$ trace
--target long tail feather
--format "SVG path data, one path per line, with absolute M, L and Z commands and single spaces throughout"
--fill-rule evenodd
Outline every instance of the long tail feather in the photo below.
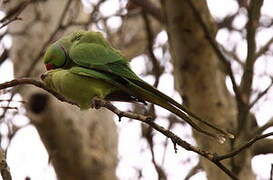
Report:
M 171 104 L 187 114 L 192 117 L 204 124 L 213 129 L 223 134 L 232 139 L 234 138 L 234 135 L 231 134 L 219 128 L 214 125 L 213 125 L 197 116 L 182 105 L 177 102 L 171 98 L 153 87 L 149 84 L 143 81 L 141 81 L 133 80 L 133 82 L 137 84 L 139 86 L 147 90 L 148 91 L 152 92 L 158 96 L 166 100 Z
M 222 135 L 216 134 L 214 134 L 201 128 L 196 124 L 193 121 L 186 113 L 180 110 L 176 107 L 170 104 L 169 101 L 168 101 L 155 93 L 152 93 L 143 88 L 131 83 L 131 88 L 129 89 L 133 89 L 135 94 L 136 94 L 142 98 L 144 100 L 160 106 L 166 109 L 175 114 L 184 120 L 188 123 L 195 129 L 199 132 L 203 133 L 207 135 L 215 138 L 221 143 L 222 143 L 226 140 L 225 139 Z

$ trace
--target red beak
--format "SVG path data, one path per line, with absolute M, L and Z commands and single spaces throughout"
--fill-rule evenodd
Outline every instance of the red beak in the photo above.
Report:
M 45 64 L 47 70 L 50 70 L 55 68 L 56 67 L 52 64 L 48 63 L 49 64 Z

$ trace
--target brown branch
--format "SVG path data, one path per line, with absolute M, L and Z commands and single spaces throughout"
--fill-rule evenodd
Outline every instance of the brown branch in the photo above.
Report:
M 4 49 L 4 50 L 0 57 L 0 66 L 9 56 L 9 51 L 6 49 Z
M 247 56 L 243 74 L 242 79 L 240 84 L 240 88 L 243 102 L 238 108 L 238 133 L 243 131 L 240 130 L 248 126 L 245 126 L 249 112 L 248 103 L 249 105 L 250 98 L 252 91 L 252 86 L 254 71 L 254 64 L 256 60 L 255 57 L 256 48 L 256 44 L 255 39 L 256 31 L 259 25 L 260 11 L 261 7 L 263 3 L 263 0 L 252 0 L 248 9 L 248 16 L 249 20 L 247 24 Z
M 273 180 L 273 164 L 271 164 L 270 176 L 270 180 Z
M 0 23 L 3 23 L 0 28 L 0 29 L 14 21 L 18 20 L 22 20 L 20 19 L 22 18 L 18 17 L 27 6 L 31 3 L 32 3 L 33 0 L 27 0 L 22 2 L 18 5 L 7 12 L 7 15 L 0 20 Z
M 222 160 L 230 158 L 238 154 L 242 151 L 249 147 L 259 140 L 262 139 L 267 138 L 265 137 L 272 136 L 273 134 L 273 132 L 271 132 L 266 134 L 258 136 L 257 136 L 253 138 L 243 145 L 235 150 L 231 152 L 224 155 L 222 155 L 214 158 L 216 158 L 216 161 L 222 161 Z
M 156 7 L 153 3 L 147 0 L 130 0 L 129 3 L 133 3 L 141 7 L 142 7 L 143 10 L 151 15 L 160 22 L 163 22 L 162 14 L 160 8 Z
M 8 165 L 6 161 L 6 157 L 5 153 L 1 148 L 0 151 L 0 169 L 1 175 L 3 180 L 12 180 L 12 178 Z
M 0 30 L 1 29 L 11 23 L 18 20 L 22 20 L 22 18 L 16 16 L 12 18 L 7 21 L 0 26 Z
M 250 103 L 249 108 L 250 109 L 262 98 L 266 93 L 267 95 L 267 93 L 271 88 L 273 85 L 273 79 L 271 79 L 271 82 L 269 86 L 268 84 L 268 86 L 264 91 L 260 92 L 254 100 Z
M 252 148 L 251 149 L 252 156 L 254 156 L 264 154 L 268 154 L 273 153 L 273 139 L 265 138 L 267 139 L 263 139 L 254 144 Z
M 272 45 L 273 41 L 273 36 L 264 46 L 260 48 L 260 49 L 255 55 L 255 59 L 259 58 L 259 57 L 268 51 L 270 46 Z
M 67 102 L 73 105 L 77 105 L 76 104 L 72 102 L 67 100 L 62 96 L 56 92 L 47 87 L 45 84 L 40 81 L 30 78 L 18 78 L 20 79 L 16 79 L 0 84 L 0 90 L 16 86 L 20 85 L 24 85 L 31 84 L 42 89 L 43 89 L 48 92 L 55 96 L 57 99 L 63 102 Z
M 215 53 L 221 63 L 223 63 L 226 69 L 226 71 L 231 80 L 232 85 L 235 95 L 237 103 L 238 108 L 242 102 L 240 92 L 236 83 L 234 75 L 232 70 L 231 65 L 229 61 L 221 51 L 219 48 L 217 43 L 215 39 L 210 32 L 207 26 L 201 16 L 198 10 L 194 5 L 193 1 L 189 0 L 186 0 L 186 1 L 192 10 L 193 12 L 193 14 L 196 18 L 204 32 L 205 36 Z
M 232 51 L 227 50 L 223 45 L 219 44 L 219 45 L 224 53 L 228 55 L 229 56 L 241 66 L 243 67 L 244 66 L 244 62 L 242 62 L 242 61 L 236 54 L 235 49 L 234 47 Z
M 154 35 L 153 34 L 151 24 L 148 17 L 146 12 L 144 11 L 142 11 L 142 16 L 144 21 L 146 32 L 147 41 L 148 47 L 147 47 L 150 59 L 151 59 L 153 66 L 153 72 L 155 76 L 154 88 L 155 87 L 157 87 L 159 82 L 160 77 L 162 74 L 164 70 L 164 67 L 161 66 L 156 57 L 153 50 Z
M 97 108 L 104 107 L 116 114 L 120 118 L 125 117 L 137 120 L 149 125 L 149 126 L 158 131 L 167 137 L 171 139 L 175 146 L 178 145 L 185 149 L 196 153 L 212 162 L 233 179 L 238 179 L 234 174 L 223 165 L 220 161 L 225 159 L 230 158 L 238 154 L 259 140 L 267 137 L 273 135 L 273 132 L 258 136 L 252 139 L 237 149 L 231 152 L 224 155 L 220 155 L 204 150 L 203 150 L 198 147 L 193 146 L 179 137 L 170 130 L 166 129 L 154 122 L 152 117 L 134 113 L 121 111 L 109 102 L 102 99 L 93 98 L 92 103 L 96 109 Z M 31 84 L 35 86 L 43 89 L 55 96 L 59 101 L 67 102 L 73 105 L 77 105 L 76 104 L 67 100 L 62 96 L 54 91 L 53 91 L 46 86 L 40 81 L 34 79 L 28 78 L 23 78 L 17 79 L 0 84 L 0 90 L 11 87 L 19 85 L 27 84 Z
M 197 165 L 192 168 L 184 179 L 184 180 L 188 180 L 193 176 L 202 170 L 202 166 L 200 162 L 200 160 Z
M 254 134 L 256 135 L 260 135 L 261 134 L 267 129 L 273 126 L 273 118 L 271 118 L 267 123 L 260 127 L 259 126 L 255 132 L 254 130 Z
M 96 108 L 104 107 L 116 114 L 119 118 L 120 120 L 122 117 L 126 117 L 140 121 L 146 124 L 147 124 L 167 137 L 171 139 L 175 146 L 178 145 L 185 149 L 189 151 L 192 151 L 204 157 L 212 162 L 216 165 L 222 170 L 229 176 L 233 179 L 237 180 L 238 178 L 229 170 L 219 161 L 217 160 L 218 156 L 217 154 L 207 151 L 203 150 L 198 147 L 193 146 L 187 142 L 183 140 L 171 131 L 166 129 L 163 127 L 154 122 L 151 117 L 133 113 L 131 112 L 127 112 L 121 111 L 114 106 L 114 105 L 107 101 L 101 99 L 93 98 L 93 102 L 94 102 Z
M 244 74 L 243 74 L 241 83 L 240 87 L 242 91 L 240 92 L 244 93 L 244 99 L 246 103 L 248 103 L 251 91 L 251 89 L 253 78 L 253 71 L 255 60 L 256 43 L 255 40 L 256 31 L 258 27 L 259 23 L 260 14 L 260 10 L 263 3 L 263 0 L 253 0 L 250 2 L 250 6 L 248 12 L 248 16 L 249 20 L 247 24 L 247 44 L 248 48 L 247 49 L 247 55 L 246 62 L 244 70 Z

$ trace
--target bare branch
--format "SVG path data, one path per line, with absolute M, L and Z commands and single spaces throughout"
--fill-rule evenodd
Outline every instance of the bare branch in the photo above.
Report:
M 257 135 L 258 135 L 262 134 L 265 130 L 273 126 L 273 118 L 271 118 L 267 123 L 262 126 L 257 128 L 257 130 L 253 133 Z
M 272 136 L 273 134 L 273 132 L 268 133 L 263 135 L 257 136 L 253 138 L 243 145 L 230 153 L 226 154 L 227 155 L 223 155 L 216 157 L 217 162 L 218 161 L 222 161 L 222 160 L 230 158 L 238 154 L 242 151 L 249 147 L 259 140 L 262 139 L 267 138 L 265 137 Z
M 31 3 L 32 3 L 33 0 L 26 0 L 28 1 L 24 1 L 19 4 L 8 12 L 7 11 L 7 15 L 0 20 L 0 23 L 4 23 L 0 26 L 0 29 L 4 27 L 12 22 L 17 20 L 21 20 L 21 18 L 19 16 L 26 7 Z
M 221 156 L 215 153 L 210 152 L 205 150 L 203 150 L 198 147 L 193 146 L 187 142 L 183 140 L 171 131 L 161 126 L 154 122 L 152 117 L 134 113 L 121 111 L 109 102 L 102 99 L 93 98 L 93 104 L 95 108 L 104 107 L 116 114 L 119 118 L 126 117 L 137 120 L 149 125 L 149 126 L 158 131 L 167 137 L 171 139 L 174 145 L 178 145 L 185 149 L 196 153 L 204 157 L 215 164 L 229 176 L 234 179 L 238 179 L 234 174 L 223 165 L 220 161 L 225 159 L 230 158 L 238 154 L 259 140 L 267 137 L 273 135 L 273 132 L 258 136 L 252 139 L 237 149 L 230 153 Z M 73 105 L 77 105 L 76 104 L 67 100 L 62 96 L 54 91 L 53 91 L 46 86 L 40 81 L 34 79 L 28 78 L 22 78 L 20 79 L 15 79 L 11 81 L 0 84 L 0 90 L 11 87 L 19 85 L 27 84 L 31 84 L 35 86 L 43 89 L 52 94 L 61 101 L 67 102 Z
M 259 58 L 260 56 L 264 54 L 268 51 L 270 46 L 272 45 L 273 41 L 273 36 L 264 46 L 260 48 L 260 49 L 255 55 L 255 59 Z
M 253 102 L 250 103 L 249 108 L 250 109 L 262 98 L 266 93 L 267 95 L 267 93 L 271 88 L 273 85 L 273 79 L 271 79 L 271 82 L 269 86 L 268 84 L 268 86 L 264 91 L 260 92 L 257 96 L 253 101 Z
M 237 180 L 238 178 L 229 170 L 219 161 L 218 160 L 219 156 L 215 153 L 212 153 L 208 151 L 203 150 L 198 147 L 193 146 L 187 142 L 183 140 L 171 131 L 166 129 L 163 127 L 154 122 L 151 117 L 133 113 L 121 111 L 114 106 L 114 105 L 107 101 L 100 99 L 94 98 L 93 100 L 96 108 L 103 107 L 104 107 L 115 113 L 119 118 L 120 120 L 122 117 L 126 117 L 137 120 L 147 124 L 167 137 L 171 139 L 175 146 L 178 145 L 185 149 L 189 151 L 192 151 L 204 157 L 212 162 L 216 165 L 222 170 L 229 176 L 233 179 Z
M 0 148 L 0 169 L 1 175 L 3 179 L 4 180 L 12 180 L 12 178 L 8 165 L 6 161 L 6 156 L 4 151 Z
M 145 11 L 143 11 L 142 14 L 143 19 L 145 24 L 146 32 L 148 47 L 148 52 L 153 65 L 153 72 L 155 76 L 154 88 L 155 87 L 157 87 L 159 82 L 160 77 L 162 74 L 164 70 L 164 69 L 160 64 L 157 59 L 153 51 L 153 47 L 154 37 L 151 26 L 149 19 Z
M 257 27 L 258 29 L 260 14 L 260 10 L 263 3 L 263 0 L 252 0 L 254 1 L 250 1 L 250 5 L 248 11 L 248 16 L 249 20 L 247 24 L 247 56 L 243 74 L 241 82 L 240 87 L 243 103 L 238 108 L 238 132 L 241 132 L 241 129 L 248 126 L 245 126 L 249 112 L 248 103 L 249 105 L 250 98 L 252 91 L 252 87 L 254 68 L 254 64 L 256 60 L 255 58 L 256 46 L 255 38 Z
M 202 170 L 202 167 L 200 162 L 198 162 L 198 164 L 192 168 L 184 179 L 184 180 L 188 180 L 193 176 L 196 174 L 201 170 Z
M 272 150 L 273 144 L 273 139 L 265 138 L 267 139 L 263 139 L 254 144 L 251 149 L 251 152 L 253 156 L 264 154 L 266 154 L 273 153 L 273 148 Z
M 229 176 L 234 179 L 239 179 L 229 170 L 218 160 L 219 158 L 217 154 L 206 151 L 194 146 L 183 140 L 175 134 L 172 131 L 168 130 L 152 121 L 153 118 L 149 116 L 145 116 L 143 115 L 130 112 L 126 112 L 122 111 L 117 108 L 112 104 L 109 102 L 102 99 L 94 98 L 92 100 L 92 107 L 97 108 L 104 107 L 116 114 L 119 117 L 120 121 L 122 117 L 127 117 L 133 119 L 138 120 L 149 125 L 149 126 L 158 131 L 167 137 L 171 139 L 175 146 L 176 144 L 189 151 L 192 151 L 204 157 L 209 160 L 215 164 L 221 169 Z M 0 84 L 0 90 L 8 88 L 19 85 L 30 84 L 45 90 L 53 95 L 58 99 L 63 102 L 67 102 L 73 105 L 77 105 L 76 104 L 67 100 L 61 95 L 50 89 L 46 86 L 40 81 L 30 78 L 19 78 L 21 79 L 16 79 Z
M 63 102 L 67 102 L 73 105 L 77 105 L 76 104 L 67 100 L 62 96 L 49 88 L 46 86 L 40 81 L 30 78 L 21 78 L 19 79 L 15 79 L 11 81 L 10 81 L 0 84 L 0 90 L 12 87 L 19 85 L 22 85 L 31 84 L 35 86 L 43 89 L 55 96 L 58 99 Z
M 9 55 L 9 51 L 6 49 L 4 49 L 4 50 L 0 57 L 0 65 L 7 59 Z
M 161 22 L 163 21 L 162 14 L 161 15 L 161 10 L 152 3 L 150 1 L 144 0 L 130 0 L 128 4 L 133 3 L 143 8 L 144 11 L 150 14 L 156 19 Z
M 249 20 L 247 26 L 247 47 L 248 45 L 247 52 L 247 57 L 243 75 L 240 87 L 241 88 L 241 92 L 244 93 L 244 102 L 248 103 L 251 91 L 251 89 L 253 78 L 253 71 L 255 60 L 256 43 L 255 40 L 256 31 L 259 24 L 260 12 L 261 7 L 263 3 L 263 0 L 254 0 L 250 2 L 249 12 L 248 10 Z
M 226 69 L 226 71 L 230 78 L 237 102 L 237 106 L 239 107 L 242 102 L 240 92 L 236 83 L 235 79 L 231 66 L 230 62 L 228 60 L 221 51 L 218 46 L 217 42 L 216 42 L 214 37 L 211 34 L 207 26 L 203 20 L 199 12 L 196 8 L 191 0 L 186 0 L 186 1 L 192 10 L 194 15 L 199 23 L 204 32 L 205 36 L 213 49 L 218 58 L 221 63 L 223 63 Z
M 270 179 L 271 180 L 273 180 L 273 164 L 271 164 Z

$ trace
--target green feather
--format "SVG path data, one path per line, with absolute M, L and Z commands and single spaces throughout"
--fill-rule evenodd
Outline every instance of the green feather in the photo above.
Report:
M 183 106 L 168 96 L 153 87 L 138 77 L 130 68 L 127 59 L 118 51 L 113 48 L 100 33 L 95 32 L 79 31 L 64 37 L 53 44 L 49 49 L 50 53 L 45 53 L 44 62 L 53 64 L 56 68 L 70 69 L 66 71 L 61 70 L 62 74 L 70 74 L 68 76 L 75 76 L 72 81 L 81 77 L 85 79 L 87 78 L 93 79 L 84 81 L 91 81 L 87 84 L 92 84 L 92 88 L 87 88 L 88 91 L 92 91 L 92 93 L 89 97 L 94 97 L 95 93 L 99 97 L 104 98 L 115 91 L 123 92 L 133 99 L 133 97 L 141 101 L 148 101 L 164 108 L 177 115 L 189 123 L 194 128 L 201 132 L 212 136 L 216 136 L 205 131 L 194 123 L 192 117 L 212 128 L 220 132 L 229 136 L 229 134 L 204 121 L 189 111 Z M 53 80 L 61 84 L 62 84 L 61 80 Z M 110 86 L 111 92 L 110 92 L 103 88 L 109 88 Z M 98 94 L 97 89 L 102 88 L 101 92 Z M 55 51 L 55 59 L 52 58 L 54 53 L 51 52 Z M 67 94 L 70 98 L 74 95 Z M 62 55 L 65 54 L 65 61 Z M 62 75 L 53 75 L 57 77 Z M 60 86 L 56 89 L 60 90 Z M 60 66 L 61 62 L 64 65 Z
M 59 69 L 49 71 L 45 74 L 45 78 L 43 80 L 47 86 L 59 93 L 69 100 L 78 104 L 81 109 L 86 109 L 90 108 L 92 98 L 95 97 L 104 98 L 108 95 L 117 90 L 117 88 L 112 85 L 94 77 L 97 76 L 96 72 L 91 73 L 87 76 L 83 73 L 73 73 L 69 70 Z

